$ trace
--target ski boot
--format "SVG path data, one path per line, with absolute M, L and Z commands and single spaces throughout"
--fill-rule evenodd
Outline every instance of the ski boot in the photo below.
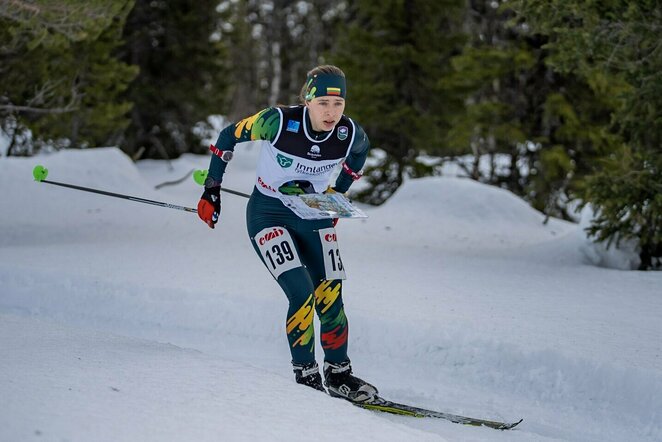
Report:
M 321 391 L 325 392 L 322 382 L 321 376 L 319 372 L 318 364 L 315 362 L 305 364 L 299 364 L 293 363 L 293 367 L 296 383 L 308 386 Z
M 324 369 L 325 385 L 328 389 L 329 394 L 332 396 L 346 399 L 353 402 L 368 402 L 376 397 L 378 393 L 377 388 L 359 378 L 352 375 L 352 370 L 350 361 L 337 364 L 324 361 Z

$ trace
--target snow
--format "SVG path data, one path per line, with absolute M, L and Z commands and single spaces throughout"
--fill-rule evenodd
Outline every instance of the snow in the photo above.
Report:
M 209 157 L 186 155 L 167 166 L 162 160 L 133 163 L 116 148 L 65 151 L 31 158 L 0 158 L 0 441 L 302 440 L 561 441 L 662 441 L 662 273 L 632 272 L 596 267 L 581 224 L 549 221 L 509 192 L 464 179 L 437 177 L 407 181 L 392 199 L 379 208 L 364 207 L 368 220 L 341 220 L 337 228 L 348 277 L 343 294 L 350 323 L 350 353 L 356 373 L 378 386 L 383 397 L 441 411 L 503 421 L 525 420 L 517 429 L 506 432 L 443 422 L 377 414 L 294 384 L 284 330 L 286 299 L 252 250 L 245 229 L 245 198 L 224 194 L 221 222 L 213 232 L 193 214 L 33 182 L 31 170 L 38 163 L 48 168 L 50 179 L 194 208 L 201 192 L 191 179 L 155 190 L 154 185 L 178 179 L 194 168 L 207 168 Z M 247 144 L 235 156 L 223 182 L 228 188 L 251 192 L 257 149 Z M 613 249 L 601 252 L 613 261 L 630 259 Z

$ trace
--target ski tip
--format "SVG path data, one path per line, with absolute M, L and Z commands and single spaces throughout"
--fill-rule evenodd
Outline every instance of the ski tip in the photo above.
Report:
M 40 182 L 46 179 L 48 174 L 48 169 L 41 165 L 36 165 L 38 166 L 35 166 L 32 173 L 33 175 L 34 180 Z
M 505 430 L 509 430 L 514 428 L 520 424 L 523 420 L 524 419 L 520 419 L 519 421 L 501 426 L 500 429 Z
M 198 170 L 200 169 L 193 171 L 193 178 L 195 182 L 199 185 L 204 185 L 206 179 L 208 174 L 208 170 Z

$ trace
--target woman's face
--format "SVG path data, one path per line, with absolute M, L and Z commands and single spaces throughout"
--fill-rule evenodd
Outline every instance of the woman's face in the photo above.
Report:
M 339 121 L 343 114 L 345 106 L 345 101 L 342 97 L 322 96 L 306 102 L 313 130 L 320 132 L 326 132 L 332 130 Z

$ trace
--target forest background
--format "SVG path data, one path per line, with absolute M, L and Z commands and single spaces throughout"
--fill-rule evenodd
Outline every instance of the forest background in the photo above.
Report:
M 206 153 L 212 116 L 221 115 L 229 123 L 271 105 L 295 103 L 307 71 L 318 64 L 338 64 L 348 76 L 348 115 L 358 120 L 369 134 L 374 154 L 363 179 L 369 184 L 355 199 L 381 205 L 406 179 L 441 174 L 442 166 L 454 162 L 468 177 L 512 191 L 548 216 L 576 220 L 578 208 L 589 207 L 595 212 L 587 234 L 614 246 L 624 241 L 636 244 L 642 269 L 662 269 L 662 38 L 662 8 L 656 0 L 620 1 L 375 0 L 335 1 L 173 0 L 0 0 L 0 134 L 8 140 L 0 155 L 22 157 L 59 149 L 118 146 L 132 158 L 175 158 L 186 152 Z

